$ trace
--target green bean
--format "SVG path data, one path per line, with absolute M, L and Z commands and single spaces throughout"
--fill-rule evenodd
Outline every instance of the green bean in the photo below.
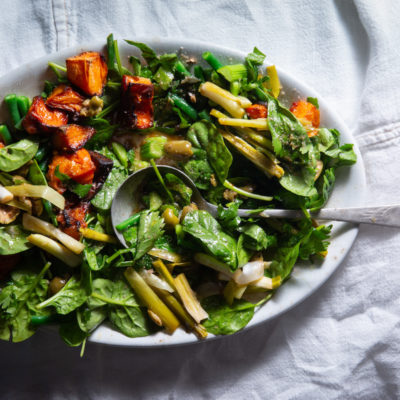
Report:
M 125 230 L 135 225 L 139 222 L 141 213 L 137 213 L 135 214 L 124 221 L 118 224 L 115 228 L 120 232 Z
M 180 61 L 178 61 L 175 65 L 175 67 L 176 71 L 177 71 L 183 75 L 187 76 L 191 76 L 191 74 L 187 69 L 184 64 Z
M 21 118 L 22 119 L 28 112 L 30 105 L 30 100 L 28 97 L 24 96 L 17 96 L 17 102 L 18 108 Z
M 10 132 L 9 131 L 7 126 L 5 125 L 0 125 L 0 137 L 3 141 L 6 146 L 12 142 L 12 137 Z
M 194 68 L 194 76 L 204 82 L 205 80 L 204 72 L 202 67 L 198 65 L 197 64 Z
M 174 94 L 171 94 L 170 97 L 176 107 L 177 107 L 190 117 L 193 121 L 197 119 L 197 114 L 196 110 L 192 107 L 182 98 Z
M 215 70 L 217 70 L 222 67 L 224 66 L 212 53 L 207 51 L 208 52 L 204 52 L 202 56 L 205 61 Z
M 212 122 L 212 121 L 209 114 L 206 110 L 202 110 L 202 111 L 198 113 L 198 116 L 202 119 L 204 119 L 210 122 Z
M 6 96 L 5 96 L 4 100 L 8 108 L 12 121 L 14 125 L 18 123 L 21 120 L 21 116 L 18 108 L 17 97 L 15 94 L 10 94 Z

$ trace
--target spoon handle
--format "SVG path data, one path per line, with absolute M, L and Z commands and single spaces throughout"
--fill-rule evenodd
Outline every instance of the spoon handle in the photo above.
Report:
M 400 228 L 400 205 L 392 205 L 388 206 L 367 207 L 347 208 L 332 208 L 322 209 L 316 212 L 310 212 L 311 216 L 316 219 L 342 221 L 357 223 L 372 224 Z M 300 210 L 288 210 L 272 209 L 270 210 L 265 210 L 258 215 L 265 218 L 301 218 L 305 216 Z M 241 210 L 240 216 L 249 216 L 250 211 Z

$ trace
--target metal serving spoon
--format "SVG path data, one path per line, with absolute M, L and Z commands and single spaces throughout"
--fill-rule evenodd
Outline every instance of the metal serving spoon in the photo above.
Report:
M 393 227 L 400 227 L 400 205 L 393 205 L 389 206 L 364 207 L 348 208 L 328 208 L 322 209 L 316 212 L 310 212 L 311 218 L 322 220 L 330 220 L 379 225 Z M 129 176 L 119 188 L 113 200 L 111 210 L 111 218 L 115 233 L 121 242 L 125 243 L 122 234 L 115 229 L 115 226 L 124 221 L 139 210 L 139 199 L 137 195 L 138 189 L 144 182 L 156 177 L 153 167 L 149 167 L 140 170 Z M 171 173 L 177 176 L 188 186 L 193 190 L 192 200 L 200 209 L 208 211 L 213 217 L 217 216 L 217 207 L 204 199 L 192 180 L 183 172 L 176 168 L 169 166 L 159 165 L 158 169 L 162 174 Z M 257 217 L 270 218 L 291 218 L 295 219 L 304 217 L 303 211 L 298 210 L 270 209 L 258 213 Z M 237 214 L 241 217 L 248 217 L 254 214 L 254 210 L 239 209 Z

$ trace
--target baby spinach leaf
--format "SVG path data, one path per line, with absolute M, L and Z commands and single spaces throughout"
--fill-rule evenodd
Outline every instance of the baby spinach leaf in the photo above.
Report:
M 23 230 L 22 226 L 18 224 L 12 224 L 8 225 L 4 225 L 0 226 L 0 255 L 9 255 L 19 253 L 24 251 L 30 248 L 31 244 L 26 239 L 29 233 Z
M 318 194 L 317 190 L 314 185 L 315 170 L 311 168 L 311 172 L 308 167 L 303 167 L 301 171 L 291 172 L 287 171 L 279 181 L 282 187 L 291 192 L 299 196 L 308 197 L 315 196 Z
M 164 178 L 168 189 L 173 192 L 177 193 L 180 198 L 180 202 L 182 205 L 186 205 L 190 204 L 192 193 L 192 189 L 184 184 L 182 180 L 175 175 L 170 173 L 167 173 Z
M 143 311 L 140 307 L 111 307 L 109 317 L 114 326 L 120 331 L 124 334 L 129 337 L 138 337 L 147 336 L 152 333 L 155 329 L 152 329 L 148 319 L 145 315 Z
M 146 210 L 147 211 L 142 212 L 140 217 L 138 229 L 137 243 L 136 248 L 136 252 L 134 260 L 138 260 L 140 258 L 145 254 L 153 247 L 156 240 L 163 234 L 164 220 L 160 216 L 158 211 L 151 212 Z
M 203 307 L 209 315 L 209 317 L 203 324 L 210 333 L 217 335 L 227 335 L 232 334 L 244 328 L 249 323 L 253 316 L 255 305 L 249 302 L 242 300 L 236 300 L 231 306 L 227 304 L 225 300 L 222 296 L 217 295 L 205 298 L 201 303 Z
M 225 208 L 219 204 L 218 207 L 218 214 L 217 218 L 222 227 L 232 233 L 238 228 L 241 222 L 241 218 L 238 215 L 238 210 L 243 201 L 238 200 L 232 203 L 231 203 Z
M 62 323 L 59 329 L 59 333 L 64 342 L 68 345 L 74 347 L 80 346 L 89 334 L 81 330 L 79 326 L 77 321 L 72 321 L 70 322 Z
M 330 168 L 325 170 L 322 176 L 320 176 L 316 183 L 317 185 L 318 194 L 308 199 L 305 204 L 306 208 L 312 210 L 310 211 L 315 211 L 323 207 L 326 203 L 329 197 L 334 185 L 335 181 L 335 177 L 334 168 Z
M 50 265 L 48 263 L 38 275 L 30 270 L 21 270 L 17 273 L 13 272 L 11 281 L 0 293 L 0 338 L 8 341 L 11 335 L 13 342 L 19 342 L 28 338 L 34 334 L 35 330 L 30 324 L 31 318 L 31 311 L 37 314 L 35 306 L 46 297 L 48 284 L 47 280 L 43 279 L 44 274 Z
M 286 158 L 292 161 L 299 161 L 304 164 L 315 161 L 311 159 L 313 155 L 313 146 L 307 134 L 306 130 L 303 126 L 291 112 L 280 104 L 273 96 L 268 95 L 268 124 L 271 134 L 274 151 L 277 156 Z
M 77 320 L 79 327 L 83 332 L 90 333 L 100 325 L 107 317 L 108 312 L 106 307 L 100 307 L 93 309 L 86 307 L 82 307 L 77 312 Z
M 236 252 L 237 244 L 235 239 L 223 231 L 219 223 L 207 212 L 203 210 L 197 210 L 188 213 L 182 223 L 183 229 L 184 231 L 192 236 L 201 243 L 205 251 L 219 260 L 227 264 L 234 270 L 237 268 L 237 256 Z
M 40 304 L 38 308 L 44 308 L 50 306 L 55 307 L 57 313 L 65 315 L 71 312 L 81 306 L 87 299 L 87 291 L 82 282 L 78 280 L 76 276 L 72 276 L 61 290 L 51 297 Z
M 265 231 L 257 224 L 251 223 L 252 224 L 247 224 L 241 227 L 240 230 L 243 235 L 243 243 L 244 247 L 248 248 L 248 249 L 257 251 L 266 250 L 268 247 L 276 245 L 277 241 L 275 236 L 271 235 L 267 235 Z
M 220 182 L 223 183 L 226 179 L 233 159 L 231 154 L 225 144 L 222 136 L 219 132 L 215 125 L 207 121 L 203 120 L 192 124 L 188 131 L 187 136 L 193 145 L 206 151 L 208 160 Z
M 254 253 L 244 246 L 244 236 L 245 235 L 241 234 L 238 239 L 237 244 L 237 250 L 238 266 L 241 267 L 247 263 L 248 263 L 251 258 L 253 254 Z
M 100 190 L 92 200 L 91 199 L 91 204 L 100 210 L 109 210 L 111 206 L 112 201 L 117 190 L 120 185 L 125 181 L 128 176 L 128 172 L 123 169 L 114 167 L 109 174 L 105 182 Z
M 138 307 L 139 305 L 134 293 L 128 286 L 125 282 L 121 280 L 113 281 L 107 279 L 99 278 L 93 281 L 93 291 L 87 302 L 88 306 L 92 309 L 97 307 L 101 307 L 108 304 L 111 305 L 115 305 L 131 307 Z
M 28 139 L 24 139 L 4 147 L 0 149 L 0 171 L 9 172 L 16 170 L 32 159 L 35 155 L 39 147 L 38 143 Z

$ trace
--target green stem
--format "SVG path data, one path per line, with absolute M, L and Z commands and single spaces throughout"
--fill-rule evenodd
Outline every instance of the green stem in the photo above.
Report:
M 274 197 L 269 196 L 265 196 L 252 193 L 241 189 L 231 184 L 229 181 L 225 180 L 223 184 L 225 188 L 232 190 L 241 195 L 245 197 L 251 198 L 264 201 L 272 201 Z
M 128 168 L 128 157 L 127 152 L 124 146 L 117 142 L 113 142 L 112 144 L 112 148 L 114 153 L 124 168 Z
M 104 296 L 95 292 L 94 291 L 91 295 L 91 296 L 100 300 L 106 303 L 116 305 L 128 307 L 136 307 L 135 305 L 131 305 L 126 303 L 127 302 L 115 300 L 111 298 Z
M 95 119 L 99 119 L 102 118 L 114 110 L 119 106 L 119 100 L 118 100 L 113 103 L 112 103 L 107 107 L 100 112 L 100 113 L 96 115 Z
M 118 257 L 123 254 L 127 253 L 132 252 L 132 249 L 122 249 L 116 252 L 111 256 L 106 259 L 106 263 L 109 264 L 113 261 Z
M 114 47 L 115 59 L 117 63 L 118 71 L 121 76 L 123 75 L 123 71 L 121 61 L 120 59 L 118 45 L 117 40 L 114 40 L 113 47 Z
M 171 193 L 167 187 L 161 174 L 158 169 L 156 164 L 155 163 L 154 159 L 151 159 L 150 162 L 154 170 L 156 175 L 163 187 L 168 196 L 172 203 L 172 204 L 174 203 L 174 199 Z
M 190 117 L 193 121 L 197 119 L 197 111 L 192 107 L 182 98 L 176 95 L 172 94 L 171 93 L 170 98 L 176 107 L 177 107 Z

